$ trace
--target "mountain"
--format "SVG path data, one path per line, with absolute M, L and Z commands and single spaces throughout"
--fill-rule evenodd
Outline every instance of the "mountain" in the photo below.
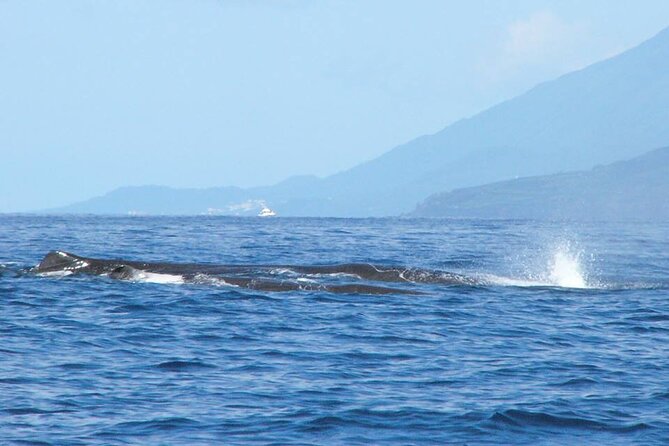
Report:
M 375 216 L 394 215 L 411 211 L 419 201 L 436 192 L 484 184 L 512 178 L 591 168 L 596 165 L 629 158 L 669 143 L 669 27 L 642 44 L 619 55 L 540 85 L 522 95 L 493 107 L 468 119 L 461 120 L 432 135 L 421 137 L 400 146 L 375 159 L 321 180 L 311 177 L 291 179 L 274 186 L 233 191 L 229 188 L 176 192 L 163 200 L 166 213 L 190 213 L 194 202 L 199 203 L 198 212 L 205 212 L 207 208 L 227 209 L 254 200 L 264 200 L 281 215 L 342 216 Z M 103 197 L 58 210 L 64 212 L 109 212 L 120 209 Z M 130 195 L 144 193 L 145 189 L 135 189 Z M 106 197 L 110 200 L 117 195 L 116 191 Z
M 159 215 L 195 215 L 202 214 L 255 216 L 265 205 L 284 204 L 290 198 L 292 205 L 301 205 L 308 209 L 319 209 L 320 199 L 312 198 L 305 192 L 316 186 L 321 180 L 314 176 L 296 176 L 272 186 L 243 189 L 235 187 L 193 188 L 174 188 L 163 186 L 131 186 L 118 188 L 106 194 L 61 208 L 47 210 L 46 213 L 134 214 Z
M 669 151 L 669 147 L 655 150 L 633 159 L 614 163 L 587 171 L 523 178 L 433 195 L 420 204 L 411 215 L 421 217 L 432 217 L 519 218 L 582 221 L 595 220 L 648 220 L 669 222 Z

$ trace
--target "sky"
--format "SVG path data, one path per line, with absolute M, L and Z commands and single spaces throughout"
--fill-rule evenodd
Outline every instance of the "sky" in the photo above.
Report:
M 120 186 L 157 184 L 176 187 L 249 186 L 272 184 L 294 175 L 329 175 L 373 158 L 420 135 L 429 134 L 523 92 L 540 83 L 631 48 L 669 25 L 669 3 L 665 0 L 637 0 L 633 2 L 602 0 L 335 1 L 183 0 L 0 0 L 0 212 L 17 212 L 53 208 L 102 194 Z

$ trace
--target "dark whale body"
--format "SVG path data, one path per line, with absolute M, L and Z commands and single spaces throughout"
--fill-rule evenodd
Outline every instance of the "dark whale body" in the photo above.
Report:
M 146 273 L 177 276 L 188 282 L 196 282 L 203 277 L 213 277 L 221 280 L 226 284 L 246 288 L 267 291 L 290 291 L 299 290 L 359 294 L 423 294 L 413 289 L 387 287 L 391 283 L 402 285 L 421 283 L 452 285 L 477 285 L 476 280 L 458 274 L 420 269 L 383 266 L 379 267 L 369 264 L 352 263 L 331 265 L 228 265 L 161 263 L 151 263 L 118 259 L 99 259 L 83 257 L 61 251 L 53 251 L 48 253 L 32 271 L 39 274 L 51 273 L 84 274 L 103 276 L 123 280 L 133 280 Z M 302 277 L 343 276 L 353 280 L 353 283 L 319 283 L 312 280 L 306 281 L 277 279 L 274 271 L 283 270 Z M 360 282 L 382 282 L 383 285 Z

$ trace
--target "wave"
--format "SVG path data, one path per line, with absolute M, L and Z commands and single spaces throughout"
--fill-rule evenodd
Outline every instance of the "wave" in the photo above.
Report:
M 176 372 L 191 372 L 198 371 L 215 368 L 215 366 L 197 360 L 191 361 L 176 360 L 172 361 L 167 361 L 156 365 L 155 367 L 161 371 Z
M 643 422 L 627 424 L 608 423 L 601 421 L 586 418 L 573 413 L 557 415 L 545 412 L 536 412 L 514 409 L 510 409 L 501 412 L 497 412 L 489 419 L 493 422 L 498 424 L 516 427 L 532 427 L 563 431 L 567 429 L 589 430 L 615 432 L 631 432 L 650 428 L 651 426 Z
M 112 437 L 132 435 L 151 435 L 158 431 L 178 431 L 195 429 L 201 427 L 201 423 L 195 420 L 189 418 L 175 417 L 168 417 L 164 418 L 158 418 L 141 421 L 134 421 L 118 423 L 107 430 L 96 434 L 96 436 L 103 437 Z

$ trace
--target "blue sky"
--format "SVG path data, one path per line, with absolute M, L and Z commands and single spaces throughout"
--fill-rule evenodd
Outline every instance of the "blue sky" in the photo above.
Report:
M 669 24 L 669 2 L 662 0 L 612 1 L 608 0 L 460 1 L 365 1 L 119 0 L 0 0 L 0 213 L 54 207 L 97 195 L 123 185 L 160 184 L 181 187 L 268 185 L 295 174 L 329 175 L 374 157 L 422 134 L 431 133 L 556 76 L 618 53 L 650 37 Z

